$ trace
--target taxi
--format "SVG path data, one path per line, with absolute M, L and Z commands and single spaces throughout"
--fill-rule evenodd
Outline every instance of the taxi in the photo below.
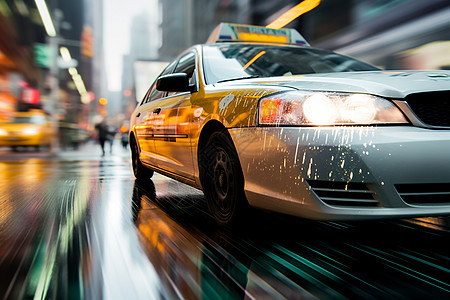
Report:
M 167 66 L 150 88 L 131 116 L 129 137 L 134 174 L 137 179 L 150 178 L 155 171 L 203 190 L 210 213 L 220 225 L 233 226 L 247 217 L 250 206 L 315 220 L 358 220 L 433 216 L 450 214 L 450 71 L 384 71 L 366 63 L 329 51 L 312 48 L 296 30 L 270 28 L 222 23 L 212 34 L 206 44 L 192 46 Z
M 54 129 L 46 114 L 41 110 L 32 110 L 25 112 L 15 112 L 6 122 L 0 122 L 0 146 L 6 146 L 11 147 L 13 151 L 17 151 L 21 147 L 33 147 L 39 150 L 42 149 L 50 149 L 55 133 Z

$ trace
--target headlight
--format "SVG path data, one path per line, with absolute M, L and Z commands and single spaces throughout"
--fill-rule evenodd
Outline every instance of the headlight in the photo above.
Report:
M 386 124 L 403 124 L 408 122 L 399 109 L 391 102 L 382 98 L 365 94 L 338 93 L 318 92 L 308 92 L 296 91 L 294 92 L 288 92 L 262 98 L 259 104 L 259 124 L 264 125 L 359 125 Z
M 39 130 L 33 127 L 28 127 L 30 128 L 26 128 L 23 130 L 23 134 L 26 135 L 35 135 L 39 134 Z
M 9 134 L 8 133 L 5 129 L 0 128 L 0 136 L 4 136 Z

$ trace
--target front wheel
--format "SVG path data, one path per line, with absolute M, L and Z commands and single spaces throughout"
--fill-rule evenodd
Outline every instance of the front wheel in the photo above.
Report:
M 227 133 L 217 132 L 212 135 L 207 144 L 201 153 L 201 180 L 209 211 L 219 225 L 227 227 L 233 227 L 242 221 L 248 211 L 248 205 L 244 191 L 244 180 L 237 153 L 231 140 Z
M 141 163 L 137 146 L 136 141 L 132 140 L 132 141 L 130 145 L 132 157 L 132 167 L 134 175 L 137 180 L 142 180 L 149 179 L 153 176 L 154 172 L 154 171 L 147 168 Z

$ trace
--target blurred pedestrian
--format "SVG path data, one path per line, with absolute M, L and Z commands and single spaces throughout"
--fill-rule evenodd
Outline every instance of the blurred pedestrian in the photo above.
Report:
M 112 152 L 115 136 L 117 132 L 115 127 L 111 125 L 107 125 L 107 141 L 109 142 L 110 146 L 110 154 L 112 154 Z
M 120 130 L 121 134 L 121 139 L 122 147 L 126 150 L 129 142 L 128 134 L 129 136 L 129 131 L 127 127 L 126 126 L 122 126 Z
M 102 152 L 102 156 L 106 155 L 105 154 L 105 144 L 109 137 L 109 130 L 108 125 L 105 118 L 104 117 L 101 122 L 95 125 L 98 135 L 98 140 L 101 147 Z M 111 152 L 112 150 L 112 143 L 111 145 Z

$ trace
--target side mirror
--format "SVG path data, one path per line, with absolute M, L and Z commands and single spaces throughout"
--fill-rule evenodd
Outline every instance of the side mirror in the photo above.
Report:
M 170 74 L 162 76 L 157 79 L 156 85 L 156 89 L 159 91 L 178 92 L 182 92 L 193 91 L 195 87 L 195 85 L 190 85 L 188 75 L 185 73 L 173 73 L 175 74 Z

